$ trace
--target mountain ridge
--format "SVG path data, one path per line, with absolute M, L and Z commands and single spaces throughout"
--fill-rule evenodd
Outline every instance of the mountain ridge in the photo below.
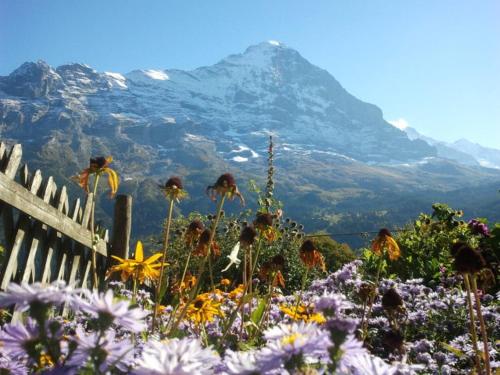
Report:
M 114 165 L 122 177 L 121 192 L 133 194 L 136 201 L 134 229 L 140 235 L 157 231 L 165 212 L 161 194 L 156 188 L 158 180 L 176 174 L 184 178 L 192 200 L 183 204 L 183 211 L 198 210 L 209 212 L 211 204 L 202 193 L 207 185 L 213 183 L 219 174 L 228 171 L 236 175 L 243 191 L 251 195 L 244 181 L 253 178 L 262 183 L 266 172 L 268 135 L 273 134 L 275 139 L 276 197 L 283 200 L 291 215 L 303 219 L 308 230 L 327 229 L 342 225 L 330 218 L 342 215 L 344 222 L 354 226 L 356 216 L 367 218 L 360 224 L 373 230 L 384 223 L 384 216 L 376 213 L 392 209 L 391 216 L 399 226 L 415 214 L 404 202 L 405 197 L 419 200 L 421 209 L 435 196 L 467 187 L 475 187 L 500 180 L 500 173 L 477 165 L 465 165 L 439 156 L 437 148 L 419 139 L 411 141 L 407 135 L 389 124 L 378 107 L 355 98 L 328 72 L 311 64 L 296 51 L 282 45 L 263 43 L 250 47 L 243 53 L 231 55 L 210 66 L 187 71 L 163 69 L 136 70 L 128 73 L 98 72 L 87 65 L 75 63 L 52 68 L 44 62 L 24 64 L 8 76 L 0 77 L 0 135 L 4 140 L 24 143 L 29 163 L 51 173 L 68 185 L 68 177 L 85 167 L 91 155 L 114 155 Z M 110 219 L 111 205 L 103 203 L 102 220 Z M 399 206 L 389 202 L 397 195 Z

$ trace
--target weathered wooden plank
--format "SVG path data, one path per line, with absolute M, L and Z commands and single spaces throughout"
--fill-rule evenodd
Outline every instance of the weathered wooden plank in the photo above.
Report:
M 41 199 L 20 186 L 0 172 L 0 200 L 5 202 L 29 215 L 35 219 L 40 221 L 89 248 L 92 248 L 91 234 L 89 230 L 81 226 L 53 207 L 47 204 Z M 97 244 L 96 251 L 102 255 L 107 257 L 107 248 L 104 240 L 100 240 Z
M 6 146 L 4 142 L 0 142 L 0 166 L 4 165 L 3 164 L 4 159 L 6 156 Z
M 68 284 L 73 285 L 76 283 L 77 273 L 80 266 L 81 254 L 81 249 L 79 249 L 76 245 L 75 249 L 74 254 L 72 261 L 71 269 Z
M 20 144 L 15 144 L 12 148 L 7 158 L 7 162 L 3 170 L 3 173 L 9 178 L 13 180 L 15 176 L 19 167 L 22 157 L 22 148 Z
M 4 203 L 0 203 L 0 209 L 2 217 L 4 237 L 5 241 L 4 246 L 7 250 L 8 249 L 12 248 L 14 237 L 14 216 L 12 207 Z
M 21 281 L 24 282 L 28 282 L 32 273 L 36 279 L 36 270 L 35 263 L 36 257 L 38 250 L 40 244 L 46 236 L 46 230 L 47 228 L 39 221 L 34 224 L 34 233 L 25 267 Z M 43 195 L 43 201 L 47 203 L 51 200 L 52 194 L 55 189 L 55 184 L 52 177 L 49 177 L 46 184 Z M 61 192 L 61 196 L 62 194 L 66 195 L 65 188 Z
M 12 248 L 5 264 L 0 285 L 0 289 L 6 290 L 5 289 L 10 281 L 11 281 L 17 270 L 19 252 L 26 235 L 31 230 L 31 223 L 29 217 L 25 214 L 20 214 L 18 221 L 18 228 L 15 235 Z M 20 188 L 31 196 L 35 197 L 41 185 L 42 179 L 40 171 L 37 171 L 33 177 L 29 191 L 23 188 Z M 0 172 L 0 179 L 3 179 L 12 185 L 19 186 L 17 183 L 11 180 Z M 0 199 L 9 204 L 9 202 L 1 198 Z M 0 193 L 4 191 L 0 186 Z
M 93 194 L 94 193 L 89 193 L 87 196 L 87 201 L 86 199 L 84 210 L 83 209 L 82 227 L 86 229 L 89 229 L 89 222 L 91 217 L 93 200 L 94 199 Z
M 82 279 L 82 285 L 81 283 L 82 288 L 88 288 L 88 278 L 90 273 L 91 267 L 91 262 L 92 261 L 88 260 L 87 261 L 83 278 Z
M 52 264 L 52 260 L 57 249 L 57 245 L 62 237 L 61 233 L 53 230 L 50 235 L 49 242 L 45 254 L 45 263 L 43 272 L 41 280 L 42 283 L 51 283 Z M 66 208 L 66 202 L 68 198 L 66 188 L 63 186 L 60 193 L 57 204 L 57 210 L 65 214 L 67 213 Z M 79 199 L 77 199 L 75 211 L 79 206 Z
M 115 255 L 125 259 L 129 256 L 132 215 L 132 197 L 129 195 L 118 195 L 115 202 L 114 213 L 111 248 L 111 255 Z
M 66 266 L 67 255 L 66 251 L 63 250 L 62 253 L 61 258 L 59 262 L 59 268 L 57 278 L 58 281 L 64 281 Z

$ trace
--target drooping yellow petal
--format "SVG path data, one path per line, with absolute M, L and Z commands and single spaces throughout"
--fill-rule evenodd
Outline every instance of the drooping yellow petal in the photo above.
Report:
M 112 197 L 117 192 L 119 184 L 119 179 L 117 173 L 112 169 L 108 167 L 107 167 L 103 169 L 103 172 L 107 174 L 108 178 L 108 184 L 110 188 Z
M 134 259 L 135 257 L 135 261 L 139 262 L 143 262 L 144 257 L 143 256 L 143 246 L 141 241 L 138 241 L 136 245 L 135 254 Z
M 390 260 L 396 260 L 400 257 L 401 253 L 400 249 L 396 241 L 391 237 L 387 236 L 386 239 L 386 244 L 389 257 Z

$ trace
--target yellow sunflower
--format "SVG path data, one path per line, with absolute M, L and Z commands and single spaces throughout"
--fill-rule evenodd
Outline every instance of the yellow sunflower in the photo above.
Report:
M 291 306 L 285 305 L 280 305 L 280 310 L 285 314 L 295 321 L 314 322 L 318 324 L 322 324 L 326 322 L 326 320 L 322 314 L 314 312 L 314 305 L 305 305 L 301 303 L 297 306 L 295 305 Z
M 162 256 L 161 252 L 155 254 L 144 260 L 142 241 L 138 241 L 136 247 L 135 254 L 133 259 L 123 259 L 114 255 L 111 257 L 121 263 L 110 268 L 107 273 L 106 277 L 108 278 L 113 272 L 120 272 L 122 281 L 126 281 L 131 277 L 144 284 L 145 280 L 154 281 L 159 278 L 159 269 L 162 265 L 162 262 L 157 262 Z M 164 266 L 169 264 L 167 263 L 163 263 Z
M 197 296 L 194 301 L 189 304 L 186 315 L 188 320 L 192 321 L 197 324 L 200 324 L 213 321 L 215 316 L 223 316 L 223 312 L 222 312 L 220 307 L 221 303 L 216 301 L 212 299 L 208 293 L 204 293 Z

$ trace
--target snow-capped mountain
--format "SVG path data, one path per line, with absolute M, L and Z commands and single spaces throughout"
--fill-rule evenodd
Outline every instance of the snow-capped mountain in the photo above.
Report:
M 406 133 L 409 139 L 414 140 L 420 139 L 435 147 L 437 151 L 437 155 L 441 157 L 451 159 L 467 165 L 480 166 L 488 168 L 500 169 L 500 150 L 486 147 L 462 138 L 452 143 L 437 140 L 419 133 L 415 128 L 408 126 L 400 126 L 396 123 L 393 123 L 394 126 Z
M 268 138 L 272 133 L 276 144 L 277 196 L 284 200 L 290 214 L 308 217 L 310 229 L 326 228 L 341 212 L 346 217 L 355 211 L 373 215 L 369 225 L 377 226 L 389 206 L 403 210 L 398 222 L 425 208 L 415 204 L 414 212 L 408 212 L 408 193 L 443 192 L 500 179 L 500 173 L 469 164 L 463 165 L 440 157 L 439 148 L 420 139 L 414 139 L 385 121 L 381 110 L 352 96 L 326 71 L 311 64 L 296 51 L 276 42 L 265 42 L 248 48 L 245 52 L 229 56 L 214 65 L 189 71 L 166 69 L 135 70 L 129 73 L 99 72 L 84 64 L 69 64 L 54 68 L 42 61 L 25 63 L 9 75 L 0 78 L 0 138 L 23 143 L 26 158 L 34 165 L 65 179 L 84 167 L 90 155 L 113 155 L 115 167 L 122 176 L 122 191 L 134 194 L 136 199 L 136 230 L 142 233 L 157 229 L 163 215 L 164 205 L 158 203 L 162 198 L 152 183 L 176 173 L 184 177 L 193 199 L 185 204 L 186 210 L 208 208 L 210 203 L 199 193 L 223 171 L 232 171 L 242 182 L 248 178 L 261 179 L 265 176 Z

